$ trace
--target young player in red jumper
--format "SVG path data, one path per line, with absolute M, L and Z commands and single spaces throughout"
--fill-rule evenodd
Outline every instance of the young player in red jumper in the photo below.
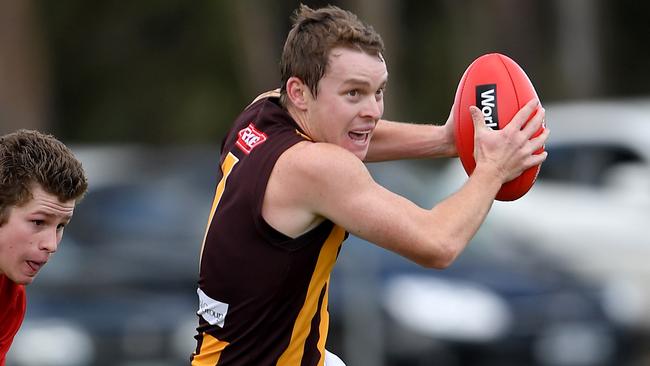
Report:
M 22 323 L 25 314 L 26 304 L 25 286 L 31 283 L 56 250 L 62 238 L 65 225 L 70 221 L 77 201 L 81 198 L 87 188 L 87 181 L 81 164 L 67 147 L 52 136 L 33 131 L 22 130 L 0 137 L 0 366 L 4 366 L 7 352 Z

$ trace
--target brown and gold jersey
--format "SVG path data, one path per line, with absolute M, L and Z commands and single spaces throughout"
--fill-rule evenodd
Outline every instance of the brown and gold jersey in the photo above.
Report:
M 277 93 L 270 93 L 255 101 L 237 119 L 221 147 L 221 179 L 217 185 L 201 254 L 199 288 L 199 322 L 196 350 L 192 357 L 192 366 L 232 365 L 287 365 L 296 366 L 323 365 L 329 318 L 328 311 L 328 286 L 330 275 L 346 232 L 328 220 L 294 240 L 272 228 L 262 217 L 262 204 L 267 183 L 272 169 L 279 156 L 292 145 L 309 139 L 300 132 L 296 123 L 280 105 Z

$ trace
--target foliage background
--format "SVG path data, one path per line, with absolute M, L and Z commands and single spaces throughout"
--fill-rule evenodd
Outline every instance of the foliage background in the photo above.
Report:
M 0 0 L 0 55 L 6 55 L 0 63 L 0 133 L 20 127 L 45 128 L 68 142 L 107 143 L 141 142 L 156 144 L 217 143 L 238 111 L 260 92 L 279 85 L 278 62 L 284 39 L 290 27 L 290 15 L 300 2 L 287 0 L 197 1 L 166 0 L 129 2 L 68 0 L 64 2 L 37 0 Z M 458 80 L 468 63 L 485 52 L 502 52 L 514 58 L 527 71 L 544 102 L 593 98 L 619 98 L 650 93 L 650 53 L 647 48 L 650 24 L 645 18 L 650 9 L 647 2 L 591 0 L 560 1 L 472 0 L 451 1 L 346 0 L 329 2 L 352 10 L 382 33 L 386 44 L 390 75 L 385 118 L 420 122 L 440 122 L 446 120 Z M 326 5 L 326 1 L 303 1 L 311 7 Z

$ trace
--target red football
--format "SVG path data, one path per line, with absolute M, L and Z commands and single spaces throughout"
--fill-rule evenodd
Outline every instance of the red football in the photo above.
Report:
M 453 114 L 456 125 L 456 145 L 462 165 L 470 176 L 476 165 L 474 158 L 474 126 L 469 110 L 470 105 L 474 105 L 481 109 L 485 117 L 486 125 L 496 130 L 504 128 L 524 105 L 533 98 L 538 98 L 535 90 L 527 75 L 519 65 L 507 56 L 496 53 L 482 55 L 469 65 L 461 79 L 455 95 L 455 103 Z M 536 180 L 540 167 L 539 165 L 528 169 L 515 179 L 504 184 L 496 196 L 496 200 L 507 201 L 516 200 L 528 192 Z M 534 136 L 538 136 L 542 131 L 541 127 Z M 542 153 L 542 149 L 535 153 Z

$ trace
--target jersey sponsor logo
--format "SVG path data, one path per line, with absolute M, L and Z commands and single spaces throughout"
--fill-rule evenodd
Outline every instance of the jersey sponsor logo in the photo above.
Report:
M 244 153 L 249 154 L 252 150 L 252 149 L 261 144 L 267 139 L 267 135 L 258 130 L 251 122 L 247 127 L 243 129 L 238 132 L 238 139 L 236 144 Z
M 208 323 L 212 325 L 216 325 L 223 328 L 225 323 L 227 312 L 228 312 L 229 304 L 221 302 L 211 298 L 206 294 L 199 288 L 197 292 L 199 299 L 199 308 L 196 314 L 204 318 Z
M 486 125 L 494 130 L 499 130 L 497 107 L 497 97 L 496 84 L 476 85 L 476 106 L 480 108 L 485 118 Z

